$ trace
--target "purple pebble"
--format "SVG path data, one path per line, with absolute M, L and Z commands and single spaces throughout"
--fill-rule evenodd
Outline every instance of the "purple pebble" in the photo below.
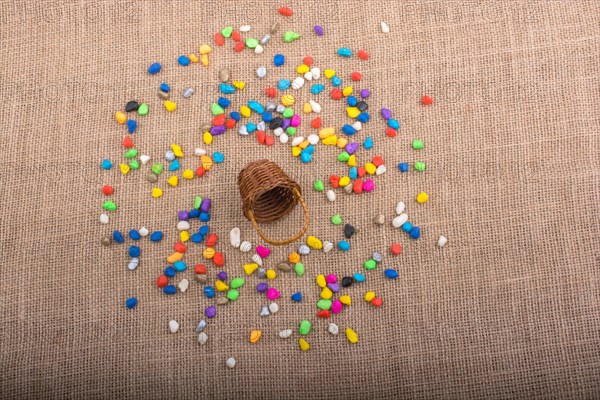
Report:
M 391 118 L 392 114 L 391 110 L 390 110 L 386 108 L 382 108 L 381 110 L 381 114 L 385 120 L 389 120 Z
M 322 27 L 319 25 L 315 25 L 314 28 L 314 32 L 319 36 L 323 36 L 324 32 Z
M 337 293 L 339 292 L 339 285 L 336 283 L 328 283 L 327 286 L 332 292 Z
M 353 142 L 349 143 L 348 143 L 345 148 L 348 153 L 349 154 L 351 155 L 355 153 L 359 146 L 359 143 Z
M 200 209 L 203 212 L 207 212 L 207 214 L 210 210 L 211 204 L 211 200 L 208 198 L 204 199 L 203 198 Z
M 214 318 L 216 315 L 216 309 L 214 306 L 210 306 L 205 309 L 205 314 L 207 318 Z
M 362 89 L 360 92 L 360 97 L 364 99 L 369 97 L 371 93 L 370 90 L 366 89 Z
M 224 125 L 223 127 L 222 125 L 220 126 L 215 126 L 211 128 L 210 133 L 213 135 L 220 135 L 224 133 L 225 133 L 226 129 Z
M 178 215 L 179 220 L 184 221 L 190 220 L 189 219 L 190 215 L 188 211 L 180 211 L 179 210 Z
M 284 119 L 282 123 L 282 129 L 286 129 L 290 126 L 291 122 L 291 120 L 289 119 Z
M 268 288 L 268 284 L 266 283 L 259 283 L 256 287 L 257 291 L 261 293 L 264 293 Z
M 224 271 L 220 271 L 222 272 L 219 272 L 217 276 L 219 280 L 223 281 L 227 280 L 227 273 Z

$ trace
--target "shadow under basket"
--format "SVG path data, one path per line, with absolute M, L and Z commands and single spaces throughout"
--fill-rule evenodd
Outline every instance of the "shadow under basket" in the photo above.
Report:
M 265 159 L 249 163 L 240 172 L 238 176 L 238 185 L 243 204 L 243 213 L 252 224 L 262 239 L 273 245 L 285 245 L 295 241 L 305 234 L 309 225 L 309 216 L 307 207 L 301 195 L 300 185 L 287 176 L 279 166 L 273 162 Z M 279 220 L 291 212 L 298 202 L 303 206 L 305 217 L 305 224 L 301 231 L 292 237 L 284 240 L 276 240 L 266 237 L 257 224 L 262 223 L 269 223 Z

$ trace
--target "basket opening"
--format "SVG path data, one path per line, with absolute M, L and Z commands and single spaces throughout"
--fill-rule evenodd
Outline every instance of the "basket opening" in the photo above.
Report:
M 269 222 L 274 221 L 288 214 L 293 209 L 297 202 L 297 199 L 293 192 L 290 188 L 283 186 L 278 186 L 263 193 L 255 199 L 253 209 L 256 220 L 260 222 Z

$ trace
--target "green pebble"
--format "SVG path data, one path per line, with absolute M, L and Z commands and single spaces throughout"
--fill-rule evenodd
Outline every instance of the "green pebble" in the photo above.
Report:
M 143 103 L 139 105 L 138 110 L 137 110 L 139 115 L 147 115 L 149 111 L 149 108 L 147 104 L 145 103 Z
M 332 305 L 332 301 L 327 299 L 322 299 L 317 302 L 317 307 L 322 310 L 328 310 L 330 309 Z
M 199 209 L 201 206 L 203 200 L 201 196 L 195 196 L 193 207 L 195 209 Z
M 259 42 L 257 39 L 253 38 L 247 38 L 245 42 L 246 46 L 251 49 L 253 49 L 257 47 L 259 43 Z
M 341 214 L 336 214 L 331 217 L 331 222 L 335 225 L 340 225 L 342 223 L 342 219 L 340 215 Z
M 415 170 L 423 172 L 426 168 L 426 164 L 423 162 L 415 162 L 414 165 Z
M 313 185 L 314 189 L 319 192 L 323 192 L 324 190 L 324 184 L 322 180 L 316 180 Z
M 299 276 L 303 276 L 305 272 L 305 270 L 304 266 L 301 262 L 297 262 L 299 263 L 296 263 L 294 269 L 297 275 Z
M 162 172 L 163 168 L 163 165 L 159 163 L 156 163 L 152 165 L 151 170 L 154 174 L 158 175 Z
M 422 140 L 416 139 L 414 140 L 413 140 L 411 144 L 413 149 L 417 150 L 425 148 L 424 147 L 424 143 Z
M 108 200 L 104 202 L 102 207 L 106 210 L 109 211 L 114 211 L 117 209 L 117 205 L 112 201 L 110 200 Z
M 286 108 L 282 114 L 283 117 L 286 118 L 291 118 L 294 114 L 294 112 L 292 108 Z
M 137 156 L 138 152 L 138 150 L 136 149 L 129 149 L 124 153 L 124 157 L 127 158 L 133 158 Z
M 140 164 L 139 161 L 135 160 L 132 160 L 129 164 L 130 168 L 133 170 L 138 170 L 140 168 Z
M 299 331 L 301 335 L 307 335 L 310 333 L 312 325 L 310 321 L 306 320 L 302 320 L 299 327 Z
M 236 289 L 244 285 L 245 283 L 245 282 L 244 278 L 236 278 L 232 280 L 230 286 L 232 287 L 230 288 Z
M 367 261 L 363 263 L 364 269 L 371 270 L 375 269 L 377 264 L 375 260 L 371 259 Z
M 346 150 L 338 155 L 338 161 L 345 162 L 347 162 L 349 160 L 350 156 L 348 152 Z
M 233 301 L 237 300 L 239 296 L 239 292 L 237 290 L 233 289 L 232 289 L 228 291 L 226 296 L 229 300 Z
M 285 43 L 289 43 L 299 38 L 300 38 L 300 34 L 297 33 L 292 31 L 286 31 L 284 35 L 284 41 Z
M 286 127 L 286 131 L 289 136 L 294 136 L 296 134 L 297 128 L 295 127 L 291 127 L 291 126 L 287 128 Z
M 230 38 L 233 31 L 233 27 L 229 26 L 227 26 L 221 30 L 221 34 L 226 38 Z
M 224 110 L 220 105 L 216 103 L 212 103 L 211 110 L 213 114 L 213 115 L 217 116 L 218 115 L 224 114 Z

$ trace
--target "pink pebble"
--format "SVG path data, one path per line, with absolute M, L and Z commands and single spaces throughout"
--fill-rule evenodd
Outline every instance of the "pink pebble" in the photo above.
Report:
M 336 299 L 337 300 L 334 300 L 331 307 L 331 311 L 333 314 L 337 314 L 341 312 L 342 308 L 342 304 L 340 300 Z
M 301 120 L 299 115 L 295 114 L 294 114 L 291 119 L 291 121 L 290 125 L 293 127 L 298 127 L 300 124 Z
M 267 291 L 266 295 L 269 300 L 274 300 L 280 297 L 280 294 L 277 289 L 273 288 L 269 288 Z
M 363 190 L 367 192 L 370 192 L 374 190 L 374 184 L 373 180 L 369 179 L 365 181 L 363 185 Z
M 335 274 L 330 274 L 326 276 L 326 282 L 329 283 L 335 283 L 337 282 L 337 278 Z
M 262 246 L 257 246 L 256 249 L 257 254 L 262 258 L 266 258 L 270 254 L 271 250 L 267 248 Z

